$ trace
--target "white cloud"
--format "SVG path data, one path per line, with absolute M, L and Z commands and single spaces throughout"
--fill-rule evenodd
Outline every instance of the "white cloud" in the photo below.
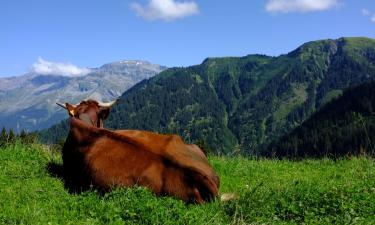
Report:
M 370 11 L 366 9 L 362 9 L 361 11 L 363 16 L 368 17 L 369 17 L 371 22 L 374 23 L 375 23 L 375 14 L 372 14 L 372 16 Z
M 199 13 L 198 5 L 193 1 L 188 1 L 190 2 L 184 1 L 184 2 L 173 0 L 149 0 L 149 3 L 145 6 L 140 5 L 142 4 L 136 3 L 131 3 L 131 7 L 138 15 L 147 20 L 155 20 L 159 19 L 167 21 L 171 21 L 177 19 L 193 15 Z
M 370 14 L 370 12 L 366 9 L 362 9 L 361 11 L 363 16 L 369 16 Z
M 89 73 L 91 69 L 85 68 L 81 68 L 74 65 L 70 63 L 65 63 L 53 62 L 47 61 L 39 57 L 37 62 L 33 64 L 31 71 L 39 74 L 46 75 L 53 75 L 74 76 L 83 76 Z
M 308 12 L 319 11 L 328 10 L 336 6 L 338 6 L 338 0 L 269 0 L 266 4 L 266 11 L 271 12 L 277 13 L 278 12 L 284 13 L 295 12 Z

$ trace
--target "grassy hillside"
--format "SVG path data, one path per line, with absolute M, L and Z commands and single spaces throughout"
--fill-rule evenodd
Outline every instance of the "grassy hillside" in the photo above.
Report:
M 274 143 L 269 147 L 272 151 L 266 151 L 265 154 L 271 154 L 281 157 L 314 157 L 331 156 L 335 157 L 345 155 L 355 155 L 362 154 L 375 155 L 375 90 L 375 82 L 370 82 L 347 90 L 339 97 L 330 102 L 323 107 L 300 126 Z
M 329 160 L 309 160 L 297 162 L 270 160 L 253 160 L 241 158 L 210 157 L 210 161 L 221 177 L 221 192 L 235 192 L 239 195 L 238 199 L 227 203 L 215 202 L 203 205 L 186 205 L 182 202 L 168 197 L 158 198 L 143 188 L 119 189 L 115 190 L 103 196 L 99 196 L 95 191 L 90 191 L 79 194 L 70 194 L 64 187 L 63 181 L 47 170 L 48 165 L 56 167 L 61 164 L 61 157 L 59 153 L 50 151 L 39 145 L 24 145 L 17 143 L 0 149 L 0 224 L 148 224 L 299 224 L 304 223 L 337 224 L 371 224 L 375 219 L 375 165 L 373 160 L 365 158 L 354 158 L 350 160 L 333 161 Z

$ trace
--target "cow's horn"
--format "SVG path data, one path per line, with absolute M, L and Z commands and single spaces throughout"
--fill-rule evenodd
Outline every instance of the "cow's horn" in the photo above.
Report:
M 56 103 L 56 104 L 63 108 L 67 109 L 65 104 L 64 104 L 57 102 Z
M 116 103 L 117 99 L 115 100 L 107 103 L 103 103 L 99 101 L 98 102 L 100 107 L 111 107 Z

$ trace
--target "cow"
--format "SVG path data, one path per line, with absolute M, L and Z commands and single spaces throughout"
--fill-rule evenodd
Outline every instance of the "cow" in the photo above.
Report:
M 79 187 L 91 186 L 105 192 L 117 187 L 123 187 L 142 186 L 148 188 L 158 196 L 168 195 L 189 203 L 196 203 L 201 204 L 217 198 L 220 180 L 218 176 L 210 165 L 203 151 L 196 145 L 185 144 L 178 135 L 164 135 L 152 132 L 139 130 L 110 130 L 103 128 L 103 121 L 108 117 L 111 108 L 115 101 L 108 103 L 103 103 L 93 100 L 85 100 L 76 105 L 67 103 L 58 105 L 66 109 L 69 115 L 70 130 L 62 151 L 63 167 L 65 178 Z

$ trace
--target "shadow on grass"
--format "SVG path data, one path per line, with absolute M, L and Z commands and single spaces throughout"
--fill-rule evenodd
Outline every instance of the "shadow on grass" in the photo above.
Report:
M 92 189 L 92 185 L 83 184 L 82 181 L 76 180 L 66 175 L 64 171 L 63 165 L 53 162 L 49 162 L 46 167 L 47 170 L 50 176 L 61 179 L 64 183 L 64 186 L 70 194 L 79 194 L 88 190 Z

